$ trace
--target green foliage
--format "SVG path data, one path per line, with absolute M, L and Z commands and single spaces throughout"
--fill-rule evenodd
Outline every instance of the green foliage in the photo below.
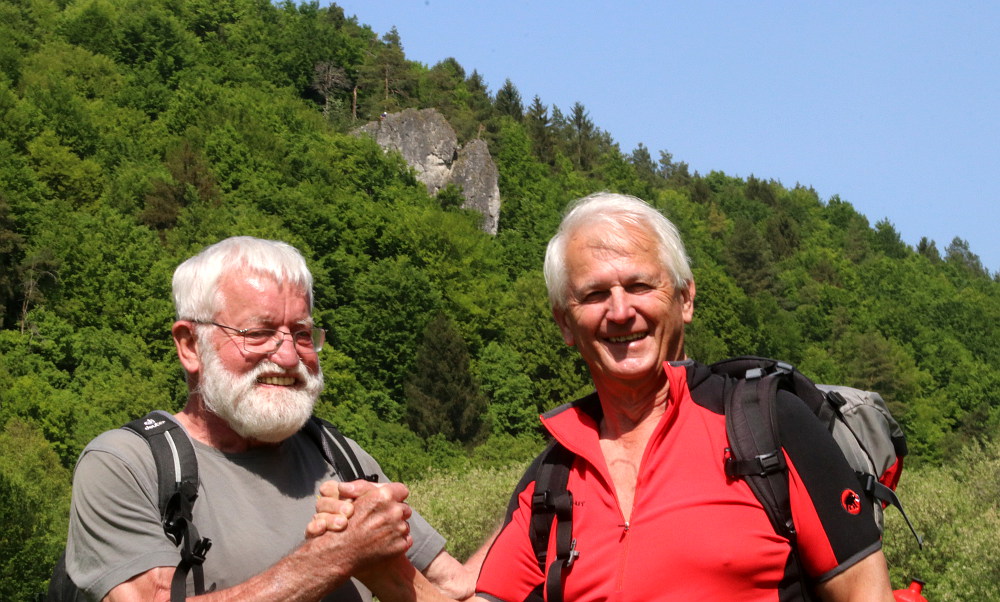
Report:
M 358 276 L 353 284 L 352 302 L 338 309 L 331 333 L 331 340 L 337 348 L 351 356 L 357 362 L 362 382 L 372 387 L 383 387 L 395 400 L 401 400 L 405 375 L 409 373 L 424 327 L 441 306 L 440 294 L 432 286 L 426 273 L 404 256 L 375 262 L 371 268 Z
M 508 77 L 501 89 L 497 91 L 496 97 L 494 103 L 494 109 L 501 115 L 505 115 L 519 121 L 522 119 L 524 110 L 520 94 L 514 85 Z
M 535 420 L 538 414 L 538 406 L 532 397 L 533 391 L 531 379 L 527 376 L 519 353 L 507 346 L 492 341 L 484 349 L 478 362 L 478 372 L 482 387 L 489 399 L 489 419 L 494 433 L 503 433 L 515 435 L 529 433 L 537 427 Z
M 730 272 L 734 275 L 742 289 L 749 295 L 757 294 L 771 289 L 775 286 L 774 279 L 775 264 L 772 252 L 765 236 L 748 219 L 740 218 L 735 222 L 733 232 L 726 246 L 726 258 Z
M 410 427 L 418 436 L 426 438 L 439 434 L 447 439 L 467 444 L 477 443 L 483 434 L 486 403 L 477 383 L 469 371 L 469 358 L 465 344 L 445 314 L 439 312 L 425 327 L 413 367 L 406 380 L 404 388 L 407 422 Z
M 890 508 L 886 513 L 885 551 L 894 585 L 902 588 L 912 577 L 926 581 L 925 595 L 934 601 L 1000 600 L 1000 568 L 995 561 L 1000 548 L 996 535 L 1000 530 L 1000 443 L 994 441 L 986 444 L 972 443 L 949 459 L 946 466 L 926 467 L 904 473 L 898 492 L 911 519 L 924 540 L 923 550 L 918 549 L 899 513 Z
M 744 350 L 754 349 L 753 339 L 754 335 L 741 318 L 740 309 L 748 303 L 744 294 L 733 281 L 718 266 L 703 266 L 695 271 L 695 281 L 697 285 L 695 300 L 695 321 L 688 330 L 686 348 L 689 356 L 708 363 L 739 354 Z
M 43 436 L 27 423 L 16 419 L 7 422 L 0 434 L 0 510 L 0 572 L 4 577 L 0 582 L 0 597 L 4 600 L 32 600 L 35 594 L 45 591 L 52 568 L 63 549 L 68 521 L 70 473 L 60 463 Z
M 501 524 L 507 501 L 525 468 L 523 464 L 499 468 L 473 468 L 460 473 L 450 472 L 432 472 L 428 477 L 410 484 L 411 495 L 409 499 L 410 504 L 440 532 L 448 541 L 446 548 L 454 557 L 463 560 L 476 551 Z

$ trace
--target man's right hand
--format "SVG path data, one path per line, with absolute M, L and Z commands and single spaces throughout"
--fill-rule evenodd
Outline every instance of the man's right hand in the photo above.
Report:
M 328 545 L 340 549 L 340 559 L 351 558 L 351 566 L 344 567 L 350 574 L 405 552 L 412 544 L 408 522 L 413 510 L 404 502 L 409 493 L 406 487 L 398 483 L 383 483 L 375 484 L 364 481 L 345 483 L 329 481 L 322 485 L 316 505 L 317 513 L 307 527 L 307 534 L 322 548 L 328 544 L 321 539 L 330 539 Z

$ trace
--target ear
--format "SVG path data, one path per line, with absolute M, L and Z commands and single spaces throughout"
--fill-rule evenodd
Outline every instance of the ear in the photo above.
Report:
M 553 317 L 562 334 L 565 343 L 569 346 L 575 346 L 575 338 L 569 323 L 567 313 L 564 309 L 553 308 L 552 311 Z
M 174 323 L 172 327 L 172 334 L 180 363 L 189 374 L 195 374 L 200 371 L 200 359 L 198 355 L 198 339 L 195 332 L 193 322 L 182 320 Z
M 693 319 L 694 307 L 694 302 L 696 291 L 695 281 L 692 279 L 688 281 L 687 286 L 679 289 L 678 292 L 681 297 L 682 307 L 682 314 L 685 324 L 691 323 Z

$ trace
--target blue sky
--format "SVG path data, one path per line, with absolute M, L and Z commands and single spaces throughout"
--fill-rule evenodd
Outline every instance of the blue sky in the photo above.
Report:
M 344 0 L 336 4 L 381 35 L 396 26 L 408 59 L 431 65 L 452 56 L 470 73 L 477 69 L 494 93 L 509 77 L 527 105 L 536 94 L 546 104 L 567 112 L 576 101 L 584 104 L 596 126 L 608 132 L 626 154 L 642 142 L 656 158 L 663 149 L 702 174 L 716 171 L 814 187 L 824 201 L 837 194 L 874 223 L 888 217 L 907 244 L 915 245 L 923 235 L 935 241 L 942 253 L 956 235 L 966 240 L 991 272 L 1000 271 L 999 205 L 1000 163 L 1000 2 L 841 2 L 741 1 L 657 2 L 574 0 Z

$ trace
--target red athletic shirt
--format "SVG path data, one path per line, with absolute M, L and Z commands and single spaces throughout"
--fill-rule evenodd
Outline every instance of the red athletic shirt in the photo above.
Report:
M 688 362 L 681 365 L 665 364 L 670 384 L 669 405 L 652 435 L 640 463 L 631 518 L 626 525 L 598 441 L 599 404 L 596 394 L 543 415 L 543 423 L 555 439 L 576 454 L 567 485 L 574 499 L 573 533 L 580 555 L 564 575 L 564 599 L 568 601 L 609 600 L 649 601 L 654 600 L 799 600 L 801 591 L 789 540 L 776 534 L 760 503 L 743 480 L 729 481 L 724 472 L 724 453 L 727 443 L 721 397 L 705 367 Z M 880 537 L 867 503 L 854 515 L 843 505 L 844 491 L 858 491 L 858 481 L 828 433 L 803 404 L 779 402 L 779 429 L 789 467 L 791 505 L 804 569 L 815 582 L 830 578 L 881 547 Z M 528 537 L 535 472 L 531 467 L 512 498 L 506 524 L 487 555 L 476 590 L 486 598 L 511 602 L 540 599 L 544 579 Z M 551 533 L 548 559 L 554 558 L 554 528 Z M 698 383 L 693 397 L 688 382 Z

